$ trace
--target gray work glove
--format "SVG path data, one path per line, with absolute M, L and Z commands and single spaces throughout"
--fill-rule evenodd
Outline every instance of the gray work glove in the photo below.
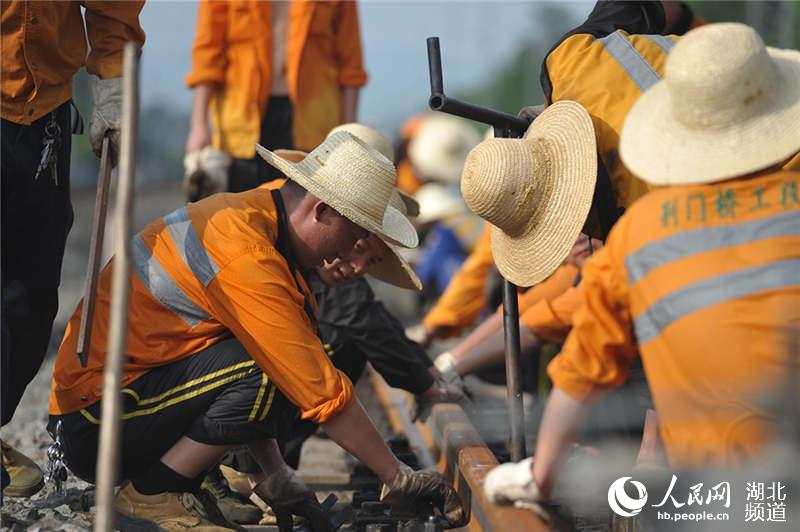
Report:
M 187 196 L 188 201 L 192 202 L 197 201 L 218 192 L 225 192 L 228 187 L 228 172 L 232 159 L 228 154 L 209 145 L 200 150 L 188 153 L 184 157 L 184 178 L 183 183 Z
M 333 532 L 330 518 L 317 500 L 313 491 L 287 466 L 269 475 L 269 476 L 253 488 L 254 493 L 270 506 L 276 515 L 279 532 L 290 532 L 294 529 L 292 515 L 298 515 L 305 518 L 312 532 Z
M 437 472 L 427 471 L 414 471 L 407 467 L 401 467 L 391 485 L 384 485 L 381 492 L 381 501 L 393 507 L 412 510 L 416 513 L 421 513 L 428 509 L 425 505 L 432 505 L 440 509 L 447 520 L 450 527 L 460 527 L 466 524 L 466 514 L 457 493 L 446 482 L 443 476 Z
M 90 87 L 93 106 L 89 130 L 90 143 L 95 154 L 99 157 L 101 156 L 103 138 L 108 134 L 110 138 L 112 167 L 117 165 L 119 154 L 120 130 L 122 106 L 122 77 L 105 79 L 91 78 Z
M 533 121 L 544 111 L 545 107 L 542 103 L 541 105 L 529 106 L 524 107 L 519 111 L 518 116 L 524 118 L 529 118 Z
M 435 398 L 428 398 L 421 394 L 415 395 L 410 406 L 409 413 L 411 420 L 415 422 L 419 420 L 426 422 L 434 405 L 440 403 L 458 403 L 471 398 L 461 377 L 456 375 L 455 379 L 448 382 L 442 379 L 437 379 L 434 384 L 438 390 Z

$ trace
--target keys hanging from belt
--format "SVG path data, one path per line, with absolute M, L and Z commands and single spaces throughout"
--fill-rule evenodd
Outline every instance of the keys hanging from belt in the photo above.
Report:
M 61 143 L 61 129 L 56 121 L 55 112 L 51 112 L 49 120 L 44 129 L 45 136 L 44 136 L 42 152 L 34 179 L 38 180 L 40 174 L 49 168 L 55 185 L 58 185 L 58 180 L 57 163 L 58 153 Z

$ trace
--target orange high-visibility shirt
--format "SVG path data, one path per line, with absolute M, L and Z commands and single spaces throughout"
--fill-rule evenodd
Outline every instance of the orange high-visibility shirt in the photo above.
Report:
M 749 460 L 774 433 L 777 413 L 769 409 L 769 402 L 786 384 L 800 323 L 800 172 L 781 171 L 762 176 L 704 185 L 668 187 L 654 191 L 635 203 L 613 228 L 605 247 L 589 260 L 583 270 L 582 304 L 574 316 L 574 326 L 560 355 L 551 362 L 548 371 L 555 385 L 579 401 L 594 391 L 622 385 L 631 362 L 639 351 L 659 417 L 661 434 L 671 463 L 679 467 L 727 466 Z
M 426 326 L 432 328 L 447 328 L 446 336 L 455 336 L 471 325 L 479 316 L 487 304 L 485 290 L 488 275 L 493 265 L 493 259 L 490 242 L 491 227 L 488 223 L 474 249 L 451 280 L 447 288 L 435 305 L 428 313 L 423 321 Z
M 88 72 L 104 79 L 122 76 L 123 49 L 126 42 L 131 41 L 142 47 L 146 38 L 138 20 L 144 1 L 111 1 L 55 2 L 4 0 L 1 4 L 0 38 L 2 51 L 1 95 L 2 118 L 15 123 L 27 125 L 48 113 L 71 98 L 73 76 L 85 64 Z M 87 36 L 92 50 L 87 57 Z M 82 5 L 85 9 L 85 30 L 81 9 Z
M 259 141 L 261 120 L 267 110 L 272 78 L 272 59 L 271 2 L 234 0 L 216 1 L 205 0 L 199 5 L 191 71 L 185 79 L 190 88 L 202 83 L 219 85 L 210 103 L 210 115 L 213 127 L 213 146 L 239 158 L 252 158 L 255 154 L 255 144 Z M 332 128 L 342 123 L 343 104 L 342 87 L 362 87 L 368 78 L 363 66 L 357 7 L 357 2 L 350 0 L 328 1 L 292 1 L 289 8 L 288 39 L 286 46 L 286 79 L 293 112 L 292 121 L 294 148 L 309 151 L 321 143 Z
M 314 298 L 300 272 L 293 273 L 282 240 L 278 211 L 268 188 L 258 188 L 239 194 L 218 194 L 188 205 L 150 224 L 133 239 L 129 324 L 123 386 L 152 369 L 188 357 L 232 334 L 241 342 L 255 362 L 300 411 L 303 418 L 323 423 L 355 400 L 350 379 L 332 365 L 315 331 Z M 88 368 L 81 368 L 76 352 L 81 310 L 79 306 L 68 325 L 54 368 L 49 411 L 55 415 L 77 411 L 100 399 L 109 325 L 109 302 L 113 262 L 104 268 L 99 279 Z
M 581 305 L 580 284 L 576 286 L 569 285 L 566 290 L 552 298 L 542 298 L 520 315 L 520 322 L 539 338 L 552 343 L 563 343 L 571 330 L 574 314 Z

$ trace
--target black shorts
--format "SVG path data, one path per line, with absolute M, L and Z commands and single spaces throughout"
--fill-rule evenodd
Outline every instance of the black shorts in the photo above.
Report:
M 208 445 L 237 445 L 273 438 L 283 441 L 288 437 L 287 431 L 299 412 L 257 366 L 238 340 L 231 338 L 222 341 L 190 357 L 152 370 L 127 385 L 122 391 L 124 406 L 120 480 L 135 477 L 157 461 L 183 436 Z M 99 401 L 77 412 L 51 417 L 47 429 L 55 438 L 56 424 L 61 420 L 61 432 L 66 464 L 75 475 L 89 482 L 94 482 L 101 405 Z

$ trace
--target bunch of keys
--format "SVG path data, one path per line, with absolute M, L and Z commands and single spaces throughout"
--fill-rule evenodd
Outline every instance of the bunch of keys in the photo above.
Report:
M 57 160 L 58 149 L 61 141 L 61 129 L 55 119 L 55 114 L 51 112 L 50 120 L 45 127 L 45 135 L 41 157 L 34 179 L 38 180 L 40 174 L 48 168 L 50 168 L 55 185 L 58 185 Z
M 47 452 L 48 461 L 45 474 L 45 481 L 49 483 L 54 481 L 56 493 L 60 493 L 67 478 L 68 472 L 63 457 L 62 422 L 59 420 L 56 425 L 55 430 L 55 435 L 53 443 L 48 447 Z

